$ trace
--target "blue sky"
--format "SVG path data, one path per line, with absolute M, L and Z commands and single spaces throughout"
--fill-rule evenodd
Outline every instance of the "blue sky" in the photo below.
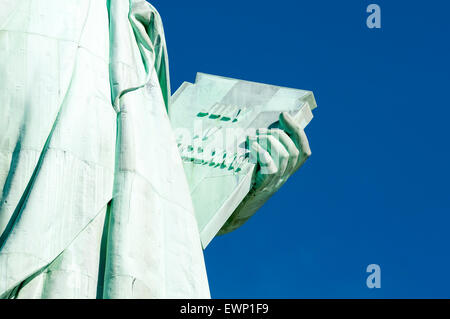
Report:
M 307 131 L 313 155 L 301 170 L 243 227 L 232 233 L 215 239 L 205 251 L 205 256 L 212 296 L 216 298 L 450 298 L 450 231 L 450 152 L 448 146 L 450 114 L 449 89 L 450 80 L 449 29 L 450 2 L 443 1 L 348 1 L 298 0 L 158 1 L 153 2 L 163 17 L 169 52 L 172 85 L 174 90 L 184 81 L 193 81 L 197 71 L 314 91 L 319 106 Z M 382 29 L 375 30 L 366 28 L 366 7 L 371 3 L 379 4 L 382 11 Z M 378 263 L 381 267 L 381 289 L 369 290 L 366 285 L 366 266 Z

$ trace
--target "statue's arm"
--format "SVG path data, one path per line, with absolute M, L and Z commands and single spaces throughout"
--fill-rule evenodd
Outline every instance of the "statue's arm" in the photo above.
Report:
M 286 182 L 288 178 L 300 168 L 311 155 L 311 151 L 307 137 L 304 131 L 287 112 L 280 115 L 281 129 L 264 129 L 258 130 L 257 136 L 249 139 L 249 143 L 251 150 L 251 155 L 258 164 L 258 168 L 255 175 L 253 188 L 240 204 L 220 230 L 219 235 L 231 232 L 243 224 L 261 208 L 268 199 Z

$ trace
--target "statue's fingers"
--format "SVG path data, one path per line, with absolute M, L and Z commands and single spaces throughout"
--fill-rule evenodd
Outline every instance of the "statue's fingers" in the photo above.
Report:
M 270 154 L 257 142 L 253 142 L 251 145 L 252 152 L 257 158 L 257 162 L 259 165 L 259 169 L 257 173 L 256 180 L 256 188 L 261 189 L 265 189 L 263 188 L 269 187 L 277 173 L 278 169 Z
M 288 153 L 288 163 L 285 171 L 286 179 L 293 173 L 297 165 L 300 153 L 294 142 L 292 140 L 287 134 L 286 132 L 280 129 L 272 129 L 267 132 L 276 138 L 284 147 Z
M 280 116 L 280 122 L 282 129 L 286 131 L 291 138 L 299 150 L 300 148 L 300 131 L 302 130 L 300 126 L 287 112 L 283 112 Z
M 258 144 L 265 149 L 269 153 L 278 169 L 276 175 L 277 182 L 281 179 L 285 179 L 285 175 L 289 164 L 289 153 L 279 139 L 272 135 L 258 135 Z
M 290 136 L 297 147 L 299 151 L 299 155 L 297 163 L 294 168 L 296 171 L 311 155 L 311 150 L 309 144 L 308 138 L 307 138 L 306 134 L 299 124 L 294 121 L 294 119 L 287 113 L 285 112 L 280 115 L 280 122 L 282 126 Z
M 301 130 L 299 134 L 299 138 L 300 150 L 299 148 L 300 153 L 298 162 L 295 168 L 295 170 L 299 169 L 311 155 L 312 154 L 309 143 L 308 139 L 304 130 Z

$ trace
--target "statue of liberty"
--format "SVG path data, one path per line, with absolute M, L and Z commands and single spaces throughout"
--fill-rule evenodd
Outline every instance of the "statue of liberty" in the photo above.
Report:
M 167 51 L 161 19 L 156 10 L 144 0 L 0 0 L 0 298 L 210 298 L 200 237 L 188 184 L 170 120 L 171 95 Z M 262 129 L 252 146 L 266 169 L 255 171 L 252 190 L 238 206 L 219 232 L 226 233 L 240 226 L 311 156 L 305 132 L 288 113 L 282 113 L 279 129 Z

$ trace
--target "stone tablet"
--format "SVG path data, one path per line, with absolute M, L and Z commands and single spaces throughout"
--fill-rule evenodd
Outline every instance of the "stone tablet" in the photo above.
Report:
M 312 92 L 216 76 L 202 73 L 198 73 L 195 84 L 184 82 L 172 97 L 170 113 L 170 119 L 176 135 L 191 193 L 202 242 L 204 248 L 208 245 L 252 187 L 252 177 L 257 164 L 251 159 L 246 142 L 247 137 L 254 135 L 256 129 L 277 127 L 280 113 L 289 112 L 300 126 L 304 129 L 312 119 L 312 110 L 317 106 Z

